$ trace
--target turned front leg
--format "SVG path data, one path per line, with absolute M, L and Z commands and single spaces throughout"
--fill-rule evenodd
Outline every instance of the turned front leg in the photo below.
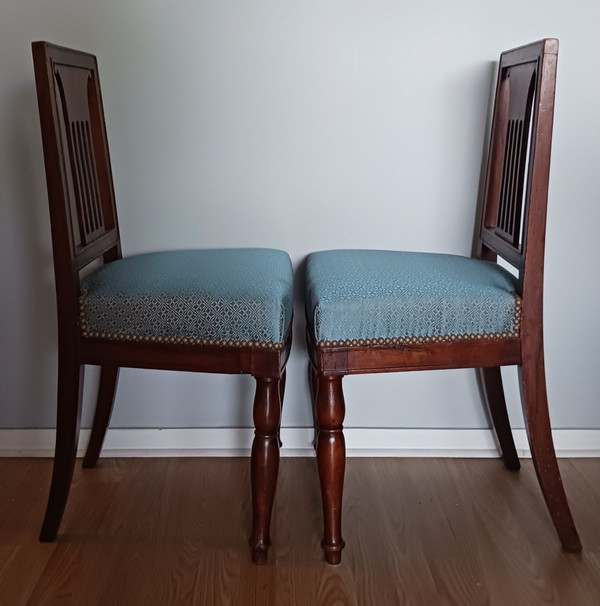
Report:
M 311 397 L 311 404 L 313 420 L 313 439 L 312 444 L 316 452 L 318 440 L 318 430 L 317 407 L 317 400 L 318 378 L 317 371 L 309 361 L 308 368 L 309 382 Z
M 252 448 L 251 463 L 251 472 L 253 519 L 252 535 L 250 541 L 253 562 L 257 564 L 264 564 L 267 559 L 267 551 L 271 544 L 270 535 L 270 524 L 279 464 L 279 441 L 278 436 L 281 413 L 280 390 L 280 382 L 276 379 L 257 378 L 257 386 L 253 411 L 255 427 L 255 435 Z
M 341 562 L 341 551 L 345 544 L 341 534 L 341 517 L 343 486 L 345 467 L 345 443 L 342 425 L 345 413 L 345 408 L 341 376 L 319 376 L 317 392 L 317 417 L 319 428 L 317 444 L 317 458 L 323 506 L 324 526 L 324 535 L 321 545 L 324 551 L 327 563 L 335 565 Z

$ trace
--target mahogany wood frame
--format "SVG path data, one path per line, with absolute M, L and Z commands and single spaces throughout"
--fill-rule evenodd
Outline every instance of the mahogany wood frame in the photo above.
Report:
M 58 320 L 58 405 L 55 459 L 48 504 L 40 536 L 40 541 L 53 541 L 56 537 L 66 504 L 73 472 L 79 436 L 84 364 L 98 365 L 101 369 L 99 389 L 91 437 L 83 464 L 87 468 L 96 466 L 111 414 L 120 367 L 129 367 L 229 374 L 251 374 L 257 381 L 254 406 L 255 435 L 251 457 L 253 520 L 250 542 L 253 562 L 265 563 L 270 542 L 270 523 L 279 463 L 279 430 L 285 381 L 285 367 L 291 346 L 291 331 L 281 349 L 252 346 L 231 347 L 121 341 L 82 337 L 78 321 L 78 299 L 80 295 L 80 272 L 93 261 L 110 262 L 122 257 L 121 246 L 97 63 L 94 55 L 42 42 L 33 42 L 32 48 L 42 134 L 52 233 Z
M 481 379 L 483 395 L 489 408 L 506 468 L 516 471 L 520 467 L 508 418 L 500 370 L 503 365 L 517 365 L 519 369 L 524 413 L 533 461 L 544 498 L 564 549 L 571 552 L 580 552 L 581 545 L 565 495 L 555 454 L 548 411 L 543 352 L 543 269 L 547 202 L 558 44 L 556 39 L 547 39 L 503 53 L 500 58 L 481 224 L 474 257 L 494 261 L 500 255 L 518 269 L 522 310 L 519 336 L 493 340 L 467 340 L 444 343 L 401 344 L 396 346 L 324 347 L 315 342 L 313 335 L 308 334 L 317 457 L 323 503 L 324 525 L 323 549 L 327 563 L 339 564 L 344 543 L 341 531 L 341 516 L 345 458 L 343 427 L 345 405 L 342 387 L 342 377 L 352 374 L 462 368 L 476 368 Z

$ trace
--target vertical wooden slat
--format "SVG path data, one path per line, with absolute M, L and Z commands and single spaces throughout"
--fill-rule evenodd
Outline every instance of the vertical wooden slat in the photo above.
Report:
M 521 215 L 521 209 L 523 201 L 522 197 L 525 159 L 526 150 L 523 149 L 524 137 L 523 139 L 524 129 L 524 123 L 521 119 L 518 124 L 517 166 L 518 174 L 511 210 L 510 233 L 512 237 L 513 244 L 518 245 L 517 217 Z
M 510 230 L 511 217 L 514 205 L 515 191 L 517 186 L 518 170 L 517 161 L 518 163 L 518 143 L 519 121 L 514 119 L 512 121 L 513 135 L 509 159 L 509 184 L 506 198 L 504 202 L 505 206 L 503 230 L 508 240 L 512 241 Z
M 75 122 L 71 122 L 68 129 L 69 135 L 68 139 L 69 143 L 69 150 L 72 160 L 71 164 L 77 216 L 79 220 L 82 241 L 85 245 L 89 231 L 89 220 L 86 214 L 81 207 L 81 202 L 85 185 L 83 181 L 83 177 L 78 169 L 80 163 L 79 158 L 80 151 L 77 142 L 77 131 Z M 68 123 L 66 117 L 64 122 Z
M 74 158 L 74 168 L 81 186 L 79 189 L 77 202 L 78 210 L 84 217 L 85 233 L 85 243 L 89 242 L 89 237 L 93 230 L 89 206 L 89 185 L 88 178 L 83 166 L 83 161 L 84 151 L 82 146 L 80 125 L 80 121 L 76 121 L 72 124 L 73 142 L 73 146 L 75 151 Z
M 85 216 L 86 232 L 86 240 L 92 231 L 91 220 L 88 203 L 87 203 L 89 196 L 89 184 L 84 170 L 83 169 L 83 152 L 81 138 L 80 125 L 80 121 L 74 121 L 74 129 L 75 139 L 74 143 L 76 147 L 75 168 L 79 176 L 80 181 L 82 184 L 78 201 L 79 211 Z
M 505 151 L 510 148 L 512 139 L 512 121 L 509 121 L 507 125 L 507 131 L 503 164 L 498 210 L 498 216 L 496 225 L 501 228 L 504 226 L 504 216 L 505 206 L 504 202 L 506 195 L 506 185 L 508 170 L 508 155 Z
M 84 136 L 88 169 L 92 177 L 91 185 L 92 197 L 92 207 L 95 229 L 96 231 L 104 226 L 100 202 L 98 183 L 98 176 L 94 166 L 96 166 L 91 139 L 91 133 L 89 121 L 84 122 Z

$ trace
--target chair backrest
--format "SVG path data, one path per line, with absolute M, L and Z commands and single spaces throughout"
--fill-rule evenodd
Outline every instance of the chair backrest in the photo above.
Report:
M 92 55 L 42 42 L 33 42 L 32 47 L 48 190 L 57 294 L 59 321 L 76 322 L 76 306 L 79 293 L 79 271 L 101 256 L 107 262 L 121 257 L 119 232 L 109 154 L 96 58 Z
M 479 235 L 478 253 L 482 258 L 495 259 L 498 254 L 519 270 L 521 291 L 527 287 L 528 275 L 536 275 L 535 281 L 541 285 L 544 253 L 546 213 L 552 135 L 558 40 L 546 39 L 541 41 L 506 52 L 501 55 L 498 73 L 481 225 Z

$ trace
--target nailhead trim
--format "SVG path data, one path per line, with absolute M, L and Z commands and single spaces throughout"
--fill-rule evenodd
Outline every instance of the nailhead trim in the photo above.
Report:
M 262 349 L 281 350 L 284 348 L 284 343 L 270 343 L 254 341 L 235 341 L 211 339 L 205 339 L 186 337 L 174 337 L 152 336 L 133 335 L 119 334 L 115 333 L 111 334 L 95 332 L 87 332 L 84 326 L 81 326 L 81 333 L 84 338 L 98 338 L 110 340 L 147 343 L 157 343 L 210 346 L 215 347 L 244 348 L 253 347 Z

